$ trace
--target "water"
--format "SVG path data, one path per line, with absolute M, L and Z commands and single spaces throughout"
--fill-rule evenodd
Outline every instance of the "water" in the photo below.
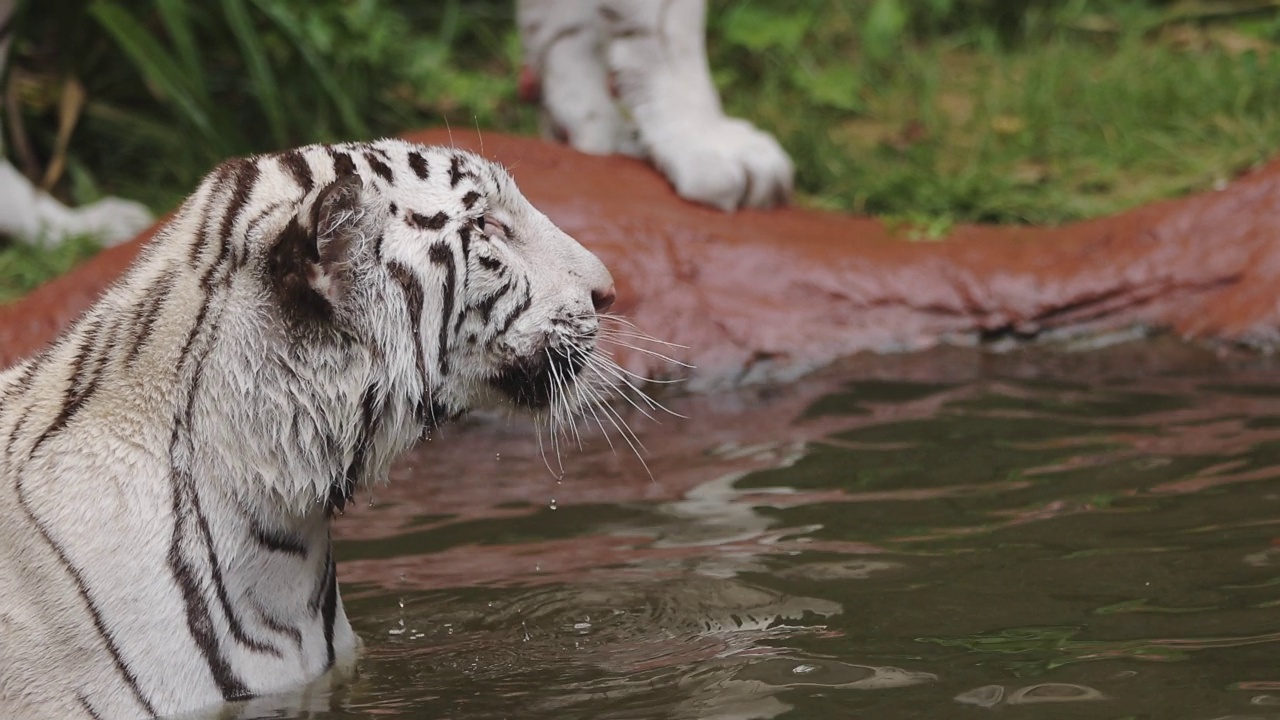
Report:
M 564 453 L 565 478 L 558 486 L 524 424 L 480 421 L 446 432 L 399 467 L 375 505 L 348 514 L 338 524 L 341 581 L 348 614 L 367 645 L 358 677 L 345 686 L 317 692 L 307 713 L 257 710 L 255 717 L 372 718 L 942 718 L 1280 718 L 1280 376 L 1259 359 L 1233 365 L 1192 351 L 1143 347 L 1085 355 L 988 355 L 958 351 L 838 369 L 789 386 L 674 401 L 689 420 L 634 421 L 649 449 L 653 481 L 632 457 L 611 451 L 597 433 Z

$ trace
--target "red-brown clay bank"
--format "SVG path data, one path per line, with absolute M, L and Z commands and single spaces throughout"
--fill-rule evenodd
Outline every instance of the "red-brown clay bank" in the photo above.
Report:
M 680 358 L 698 366 L 693 375 L 705 382 L 786 376 L 859 351 L 908 350 L 1005 333 L 1026 337 L 1057 330 L 1104 332 L 1139 326 L 1166 329 L 1186 337 L 1269 343 L 1280 339 L 1280 160 L 1234 182 L 1224 189 L 1057 228 L 959 227 L 943 242 L 911 242 L 891 236 L 878 221 L 802 209 L 725 214 L 680 201 L 657 174 L 638 161 L 617 157 L 593 157 L 535 139 L 486 134 L 483 153 L 507 165 L 530 200 L 604 260 L 618 281 L 618 310 L 654 336 L 690 347 Z M 39 349 L 94 300 L 128 265 L 149 233 L 107 252 L 0 311 L 0 368 Z M 482 148 L 475 134 L 426 131 L 408 136 L 420 142 Z M 660 362 L 630 356 L 632 368 L 664 372 Z

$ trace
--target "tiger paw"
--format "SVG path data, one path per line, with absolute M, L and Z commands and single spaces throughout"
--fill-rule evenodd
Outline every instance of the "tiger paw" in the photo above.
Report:
M 649 153 L 654 163 L 668 178 L 681 197 L 731 211 L 743 207 L 767 208 L 785 204 L 792 193 L 794 178 L 794 169 L 790 158 L 774 137 L 742 119 L 720 116 L 708 121 L 689 123 L 648 136 Z

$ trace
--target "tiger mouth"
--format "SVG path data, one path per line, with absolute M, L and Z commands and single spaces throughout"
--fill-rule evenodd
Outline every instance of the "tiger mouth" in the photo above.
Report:
M 517 406 L 532 410 L 542 410 L 551 407 L 556 398 L 568 392 L 589 360 L 585 352 L 574 347 L 547 347 L 543 351 L 507 364 L 500 369 L 491 380 L 491 384 L 510 399 Z

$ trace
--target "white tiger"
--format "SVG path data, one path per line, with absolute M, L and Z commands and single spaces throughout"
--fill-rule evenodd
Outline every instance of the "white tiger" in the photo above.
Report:
M 526 64 L 539 78 L 545 132 L 582 151 L 595 154 L 626 153 L 648 158 L 664 173 L 682 197 L 728 210 L 740 207 L 768 207 L 784 202 L 792 191 L 794 170 L 790 159 L 774 138 L 743 120 L 726 116 L 711 78 L 705 51 L 706 0 L 517 0 L 517 15 Z M 12 165 L 0 158 L 0 234 L 36 241 L 54 242 L 69 235 L 94 233 L 110 245 L 126 240 L 151 223 L 151 215 L 140 204 L 113 198 L 72 210 L 30 184 Z M 19 0 L 0 0 L 0 77 L 3 72 L 11 16 Z
M 528 203 L 503 168 L 465 152 L 385 139 L 374 143 L 319 146 L 225 162 L 207 177 L 115 286 L 49 349 L 0 376 L 0 718 L 122 720 L 180 713 L 297 686 L 352 663 L 357 644 L 337 590 L 329 524 L 357 489 L 384 480 L 393 459 L 439 425 L 474 407 L 497 404 L 563 417 L 608 392 L 607 374 L 617 372 L 598 345 L 601 317 L 614 300 L 613 279 L 600 261 Z

